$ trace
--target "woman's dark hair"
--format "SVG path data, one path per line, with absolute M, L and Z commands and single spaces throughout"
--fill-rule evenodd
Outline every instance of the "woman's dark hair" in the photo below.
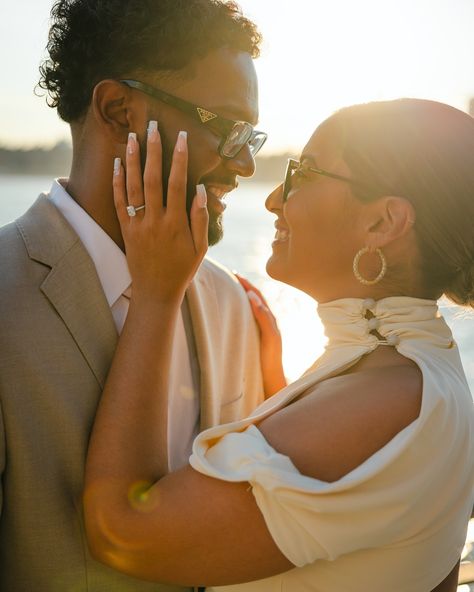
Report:
M 243 16 L 236 2 L 219 0 L 59 0 L 53 5 L 47 49 L 49 56 L 40 67 L 41 78 L 38 86 L 48 92 L 48 106 L 56 107 L 61 118 L 70 123 L 81 119 L 85 114 L 90 103 L 94 87 L 101 79 L 116 78 L 138 72 L 179 71 L 195 59 L 204 57 L 210 52 L 224 47 L 249 53 L 253 58 L 258 56 L 261 36 L 254 24 Z
M 355 196 L 363 201 L 370 201 L 382 195 L 392 195 L 404 197 L 410 201 L 416 212 L 415 231 L 420 254 L 423 285 L 427 292 L 439 296 L 443 293 L 458 304 L 474 306 L 474 119 L 465 113 L 447 105 L 432 101 L 417 99 L 400 99 L 357 105 L 341 109 L 325 123 L 334 125 L 344 160 L 355 178 L 365 181 L 372 190 L 353 189 Z

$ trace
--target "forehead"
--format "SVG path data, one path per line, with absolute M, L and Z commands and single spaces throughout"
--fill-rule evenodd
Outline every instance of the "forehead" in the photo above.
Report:
M 219 49 L 196 61 L 189 67 L 191 75 L 178 85 L 180 96 L 196 104 L 204 106 L 211 110 L 215 110 L 219 115 L 233 119 L 241 119 L 254 124 L 258 121 L 258 87 L 256 74 L 252 58 L 246 52 L 237 52 L 226 49 Z
M 331 171 L 331 167 L 344 166 L 342 144 L 340 136 L 336 131 L 335 127 L 327 122 L 323 122 L 314 132 L 305 146 L 301 154 L 301 162 L 307 159 L 316 163 L 318 167 L 325 168 Z

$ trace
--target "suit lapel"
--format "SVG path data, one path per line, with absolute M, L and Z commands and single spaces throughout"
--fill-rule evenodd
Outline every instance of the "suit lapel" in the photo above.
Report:
M 78 237 L 53 204 L 45 196 L 41 196 L 30 210 L 16 222 L 22 235 L 30 257 L 34 260 L 49 266 L 51 270 L 40 287 L 65 324 L 100 385 L 103 389 L 117 341 L 117 333 L 109 307 L 101 286 L 93 263 Z
M 87 361 L 99 384 L 103 389 L 117 340 L 117 332 L 112 319 L 109 307 L 104 295 L 92 262 L 79 241 L 52 270 L 41 286 L 41 290 L 49 300 L 68 328 L 79 349 Z

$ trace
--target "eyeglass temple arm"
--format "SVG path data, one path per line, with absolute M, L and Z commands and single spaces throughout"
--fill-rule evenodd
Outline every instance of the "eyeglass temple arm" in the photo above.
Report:
M 141 91 L 173 107 L 177 107 L 182 111 L 188 114 L 201 123 L 206 124 L 212 121 L 216 127 L 222 128 L 226 133 L 231 129 L 232 125 L 230 121 L 228 122 L 216 114 L 174 96 L 170 95 L 164 91 L 157 89 L 139 81 L 125 79 L 120 81 L 121 83 Z M 204 111 L 213 116 L 206 120 L 199 112 L 199 110 Z
M 317 173 L 321 175 L 340 180 L 345 181 L 351 183 L 355 183 L 357 182 L 347 177 L 343 176 L 320 169 L 316 168 L 308 168 L 307 170 Z

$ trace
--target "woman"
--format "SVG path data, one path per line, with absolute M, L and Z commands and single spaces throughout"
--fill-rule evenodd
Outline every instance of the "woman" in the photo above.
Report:
M 437 312 L 436 300 L 444 293 L 460 304 L 473 305 L 474 260 L 474 120 L 452 107 L 428 101 L 406 99 L 350 107 L 337 112 L 314 131 L 298 162 L 290 162 L 284 183 L 267 198 L 266 207 L 277 216 L 277 232 L 267 270 L 271 276 L 301 289 L 316 299 L 329 341 L 325 354 L 297 381 L 269 399 L 247 419 L 208 430 L 196 438 L 189 466 L 166 476 L 155 454 L 166 435 L 156 431 L 156 418 L 167 406 L 167 374 L 174 323 L 185 291 L 205 253 L 207 217 L 204 188 L 198 187 L 188 224 L 185 207 L 186 145 L 184 134 L 178 140 L 169 181 L 167 210 L 161 206 L 160 143 L 156 131 L 150 135 L 143 193 L 138 151 L 127 155 L 127 181 L 122 166 L 114 177 L 116 203 L 134 286 L 129 313 L 98 412 L 88 456 L 84 502 L 88 540 L 95 557 L 119 570 L 143 579 L 187 585 L 224 586 L 224 590 L 244 592 L 283 590 L 419 592 L 455 589 L 456 570 L 473 502 L 474 466 L 472 401 L 451 332 Z M 132 219 L 126 215 L 127 198 L 132 205 L 145 203 L 146 209 Z

